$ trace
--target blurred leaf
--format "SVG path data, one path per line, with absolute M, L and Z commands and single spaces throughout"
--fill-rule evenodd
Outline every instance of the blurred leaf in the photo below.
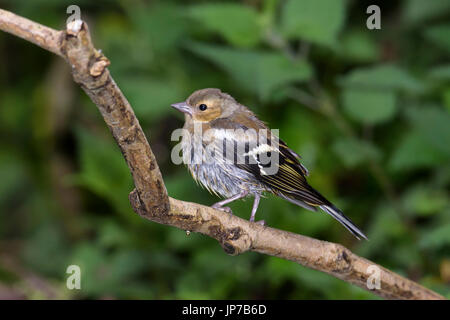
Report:
M 434 79 L 441 80 L 450 80 L 450 64 L 444 64 L 446 65 L 441 65 L 437 67 L 432 68 L 429 72 L 429 76 Z
M 343 91 L 342 101 L 345 112 L 353 119 L 366 124 L 377 124 L 388 121 L 394 117 L 397 111 L 396 94 L 391 91 L 385 91 L 365 89 L 356 89 L 348 88 Z
M 357 62 L 372 62 L 378 59 L 379 55 L 379 50 L 376 41 L 371 37 L 371 33 L 364 31 L 358 30 L 354 30 L 344 34 L 341 42 L 340 43 L 339 51 L 344 58 L 352 62 L 352 63 Z
M 116 247 L 123 245 L 130 244 L 130 239 L 127 233 L 127 231 L 115 222 L 110 220 L 107 220 L 102 222 L 99 232 L 99 237 L 98 241 L 99 245 L 107 248 Z
M 172 175 L 168 177 L 164 180 L 168 193 L 173 197 L 180 199 L 188 199 L 191 201 L 201 201 L 205 198 L 203 192 L 209 193 L 199 185 L 192 177 L 187 170 L 185 170 L 176 175 Z
M 14 91 L 9 90 L 0 95 L 1 106 L 0 109 L 0 125 L 3 130 L 8 129 L 12 131 L 23 131 L 23 125 L 28 121 L 27 116 L 29 111 L 29 107 L 27 97 L 19 94 Z
M 8 201 L 12 195 L 18 191 L 20 187 L 23 187 L 30 183 L 28 180 L 26 167 L 24 161 L 17 157 L 16 153 L 14 153 L 14 150 L 3 148 L 0 152 L 0 175 L 2 182 L 0 185 L 0 209 L 3 204 Z
M 407 114 L 414 127 L 418 129 L 418 130 L 430 145 L 436 148 L 436 149 L 450 157 L 450 115 L 449 113 L 438 107 L 431 105 L 426 105 L 420 108 L 409 108 Z
M 426 28 L 424 32 L 424 35 L 427 39 L 435 44 L 440 47 L 450 52 L 450 24 L 441 24 L 443 25 L 439 25 Z
M 25 260 L 28 264 L 40 272 L 48 275 L 53 274 L 61 274 L 66 270 L 67 247 L 66 240 L 64 237 L 63 230 L 57 225 L 50 223 L 45 223 L 36 228 L 29 238 L 29 241 L 25 242 L 25 247 L 22 253 Z
M 81 167 L 81 171 L 76 177 L 77 182 L 87 187 L 94 192 L 110 201 L 114 206 L 123 212 L 129 212 L 128 194 L 132 188 L 132 181 L 130 173 L 119 149 L 110 141 L 106 141 L 98 136 L 95 136 L 82 129 L 78 129 L 77 132 Z
M 449 87 L 445 89 L 442 94 L 443 102 L 448 112 L 450 112 L 450 87 Z
M 346 87 L 360 88 L 381 89 L 386 90 L 391 89 L 408 91 L 414 93 L 418 93 L 424 90 L 423 84 L 421 82 L 404 70 L 394 65 L 376 65 L 376 66 L 364 68 L 359 68 L 354 70 L 339 80 L 340 84 Z
M 370 256 L 380 252 L 385 256 L 393 252 L 386 252 L 386 247 L 390 247 L 394 243 L 395 239 L 401 239 L 407 232 L 407 227 L 400 218 L 397 212 L 387 205 L 383 203 L 373 210 L 373 220 L 367 232 L 367 235 L 370 241 L 364 241 L 358 249 L 358 254 L 369 258 Z
M 147 262 L 146 256 L 135 250 L 129 250 L 125 249 L 120 251 L 113 255 L 110 266 L 111 268 L 111 278 L 119 282 L 123 285 L 136 276 L 140 273 L 146 270 Z
M 293 150 L 302 156 L 302 162 L 308 169 L 313 170 L 316 160 L 316 156 L 319 151 L 320 154 L 320 144 L 316 143 L 323 137 L 324 132 L 329 124 L 327 121 L 320 122 L 320 116 L 316 113 L 312 113 L 304 108 L 300 108 L 295 105 L 288 105 L 279 110 L 283 112 L 283 118 L 280 124 L 280 138 L 284 140 L 289 146 Z M 299 130 L 301 127 L 301 135 Z M 274 111 L 270 110 L 271 114 Z
M 450 12 L 450 2 L 446 0 L 435 0 L 431 1 L 415 0 L 404 1 L 404 6 L 403 15 L 405 19 L 408 23 L 417 23 L 437 17 L 442 16 L 449 12 Z
M 86 295 L 95 294 L 101 294 L 105 292 L 104 279 L 106 275 L 105 269 L 107 268 L 106 254 L 91 244 L 84 243 L 78 246 L 70 260 L 70 264 L 78 265 L 80 268 L 82 273 L 81 282 L 81 286 Z
M 194 257 L 193 263 L 193 267 L 198 270 L 202 270 L 202 273 L 205 279 L 215 279 L 217 275 L 224 274 L 231 272 L 236 276 L 244 278 L 242 279 L 250 278 L 251 274 L 250 273 L 249 257 L 240 257 L 239 261 L 241 264 L 236 263 L 235 259 L 231 256 L 224 254 L 219 250 L 199 250 Z M 214 266 L 213 268 L 209 262 L 214 261 Z
M 337 37 L 345 22 L 346 10 L 346 1 L 324 0 L 288 0 L 284 5 L 282 9 L 281 25 L 281 29 L 284 35 L 289 38 L 298 38 L 324 45 L 335 45 L 337 41 Z
M 168 230 L 167 239 L 167 244 L 174 250 L 182 250 L 193 249 L 199 246 L 203 243 L 204 238 L 202 234 L 192 232 L 188 234 L 186 231 L 172 228 Z
M 230 43 L 236 46 L 249 47 L 255 46 L 259 41 L 261 33 L 259 25 L 258 14 L 252 7 L 235 3 L 204 3 L 188 7 L 187 11 L 190 17 L 194 18 L 199 23 L 207 29 L 220 34 Z
M 121 291 L 129 289 L 132 286 L 134 278 L 145 269 L 147 265 L 142 254 L 135 251 L 123 250 L 117 251 L 111 254 L 107 254 L 94 245 L 90 244 L 83 244 L 78 247 L 72 256 L 70 264 L 74 264 L 80 266 L 82 275 L 81 280 L 81 287 L 85 295 L 108 295 L 105 297 L 112 297 L 109 295 L 120 295 Z
M 406 193 L 403 199 L 404 204 L 407 211 L 415 214 L 424 216 L 429 215 L 434 213 L 438 213 L 445 208 L 448 204 L 448 195 L 446 191 L 434 188 L 433 186 L 428 186 L 424 184 L 419 184 L 409 189 Z
M 169 106 L 173 103 L 183 101 L 185 98 L 184 93 L 177 84 L 169 80 L 159 79 L 155 79 L 148 77 L 131 76 L 121 77 L 122 86 L 125 95 L 128 99 L 134 110 L 139 118 L 154 122 L 156 122 L 168 114 L 173 112 L 173 109 Z
M 138 65 L 140 69 L 148 69 L 154 58 L 154 54 L 152 48 L 152 43 L 149 41 L 142 41 L 143 35 L 132 27 L 124 15 L 117 13 L 105 13 L 105 15 L 101 15 L 96 23 L 95 34 L 96 36 L 94 40 L 97 45 L 100 46 L 112 63 L 109 67 L 116 80 L 122 80 L 122 74 L 134 68 Z M 128 59 L 122 59 L 125 55 Z M 131 46 L 134 50 L 129 50 Z
M 177 6 L 168 2 L 162 3 L 145 6 L 139 5 L 134 5 L 124 6 L 125 9 L 129 11 L 130 21 L 134 23 L 138 32 L 144 36 L 143 40 L 151 44 L 154 53 L 161 55 L 173 52 L 182 39 L 183 40 L 188 30 L 189 26 L 188 22 L 182 13 L 183 9 L 181 6 Z
M 422 167 L 431 167 L 438 164 L 443 163 L 446 159 L 443 155 L 430 145 L 420 133 L 416 131 L 409 131 L 402 137 L 391 158 L 389 162 L 389 167 L 393 170 L 398 171 L 402 171 L 414 169 Z
M 314 213 L 310 211 L 293 205 L 288 203 L 282 206 L 275 204 L 273 210 L 274 213 L 277 212 L 277 208 L 290 207 L 290 210 L 294 213 L 284 218 L 286 225 L 282 228 L 290 231 L 295 232 L 309 236 L 317 236 L 323 234 L 330 234 L 330 230 L 335 229 L 339 229 L 334 220 L 327 215 L 322 212 Z M 284 213 L 288 210 L 283 210 Z
M 198 43 L 189 43 L 188 48 L 195 53 L 215 63 L 229 73 L 232 78 L 241 85 L 257 94 L 262 100 L 266 100 L 274 90 L 285 84 L 295 82 L 308 80 L 312 73 L 311 68 L 307 62 L 301 60 L 297 62 L 292 62 L 281 53 L 265 51 L 239 50 L 216 46 L 206 45 Z
M 156 248 L 151 251 L 151 259 L 149 259 L 148 263 L 152 270 L 159 272 L 166 272 L 170 270 L 174 270 L 179 271 L 183 266 L 181 263 L 179 258 L 171 252 L 163 249 L 163 248 L 160 249 Z M 176 231 L 183 232 L 182 230 L 178 230 Z
M 360 164 L 365 162 L 368 158 L 376 159 L 380 157 L 380 152 L 375 146 L 371 144 L 366 141 L 359 140 L 351 138 L 341 138 L 336 141 L 333 145 L 333 150 L 340 158 L 347 167 L 354 167 Z
M 288 261 L 274 257 L 269 257 L 266 261 L 266 269 L 269 273 L 273 275 L 273 280 L 274 284 L 281 285 L 283 281 L 287 280 L 287 279 L 291 281 L 295 279 L 299 271 L 298 266 Z
M 184 273 L 182 277 L 180 277 L 176 284 L 176 289 L 175 287 L 176 295 L 176 299 L 186 299 L 201 300 L 212 299 L 208 291 L 202 288 L 203 282 L 199 281 L 197 276 L 193 271 L 188 273 Z
M 392 259 L 396 264 L 400 268 L 404 270 L 408 268 L 420 268 L 421 258 L 421 251 L 418 246 L 413 246 L 407 241 L 402 242 L 398 242 L 392 250 L 391 255 L 392 255 Z
M 446 223 L 435 228 L 422 233 L 422 236 L 419 242 L 419 246 L 422 248 L 429 248 L 438 249 L 442 248 L 446 246 L 450 246 L 450 223 Z

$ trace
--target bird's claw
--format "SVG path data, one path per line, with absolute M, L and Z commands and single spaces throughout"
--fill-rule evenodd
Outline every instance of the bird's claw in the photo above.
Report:
M 260 220 L 256 221 L 254 220 L 254 216 L 251 216 L 249 220 L 251 222 L 258 224 L 262 226 L 265 226 L 266 224 L 265 220 Z
M 265 220 L 261 220 L 257 221 L 254 221 L 255 223 L 261 225 L 261 226 L 265 226 L 266 224 Z
M 218 206 L 213 205 L 212 208 L 225 212 L 232 214 L 232 211 L 230 207 L 226 207 Z

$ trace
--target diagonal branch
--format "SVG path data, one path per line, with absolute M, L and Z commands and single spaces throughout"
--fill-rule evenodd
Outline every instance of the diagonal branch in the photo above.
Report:
M 71 65 L 74 79 L 97 106 L 117 143 L 120 148 L 130 170 L 136 187 L 129 195 L 130 202 L 135 212 L 149 220 L 187 230 L 204 234 L 217 240 L 228 254 L 235 255 L 249 251 L 253 251 L 282 258 L 321 271 L 370 291 L 382 297 L 392 299 L 445 299 L 438 294 L 389 270 L 356 255 L 341 245 L 319 240 L 253 223 L 235 216 L 201 205 L 169 198 L 156 160 L 136 117 L 130 105 L 112 78 L 107 68 L 110 62 L 101 52 L 95 49 L 91 41 L 87 25 L 79 20 L 69 23 L 66 30 L 58 31 L 44 26 L 4 10 L 0 10 L 0 29 L 22 38 L 62 57 Z M 367 283 L 379 271 L 380 289 L 369 289 Z

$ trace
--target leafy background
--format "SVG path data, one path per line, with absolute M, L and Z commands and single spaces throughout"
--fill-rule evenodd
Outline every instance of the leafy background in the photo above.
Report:
M 133 106 L 155 152 L 171 197 L 208 204 L 218 201 L 194 183 L 186 169 L 170 162 L 171 131 L 182 126 L 183 118 L 168 105 L 185 99 L 194 89 L 216 86 L 228 92 L 280 131 L 281 137 L 304 158 L 304 164 L 311 170 L 310 183 L 332 200 L 366 232 L 371 241 L 359 242 L 329 216 L 310 212 L 274 197 L 263 199 L 258 216 L 274 227 L 339 243 L 450 298 L 450 206 L 448 189 L 450 180 L 450 2 L 446 0 L 410 0 L 382 2 L 382 30 L 366 29 L 366 8 L 375 1 L 298 0 L 250 0 L 239 2 L 185 1 L 111 1 L 1 0 L 1 7 L 54 28 L 64 28 L 67 5 L 78 4 L 96 43 L 111 61 L 110 71 Z M 0 298 L 181 299 L 273 298 L 292 299 L 376 299 L 375 295 L 327 275 L 272 257 L 249 253 L 236 257 L 227 256 L 216 242 L 204 236 L 149 222 L 133 213 L 126 198 L 133 185 L 124 160 L 94 105 L 71 79 L 69 68 L 62 60 L 18 38 L 0 32 Z M 66 289 L 66 268 L 75 263 L 82 269 L 81 291 Z M 235 213 L 248 219 L 251 200 L 232 204 Z

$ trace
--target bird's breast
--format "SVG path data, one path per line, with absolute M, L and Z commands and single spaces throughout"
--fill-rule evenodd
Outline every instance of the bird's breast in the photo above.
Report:
M 183 159 L 194 179 L 212 193 L 224 197 L 230 197 L 240 193 L 244 190 L 248 191 L 252 194 L 261 193 L 265 190 L 264 186 L 259 183 L 252 174 L 237 167 L 233 162 L 228 159 L 224 158 L 222 154 L 214 152 L 214 145 L 221 142 L 217 140 L 213 142 L 208 138 L 207 141 L 191 136 L 189 137 L 183 137 L 182 144 Z

